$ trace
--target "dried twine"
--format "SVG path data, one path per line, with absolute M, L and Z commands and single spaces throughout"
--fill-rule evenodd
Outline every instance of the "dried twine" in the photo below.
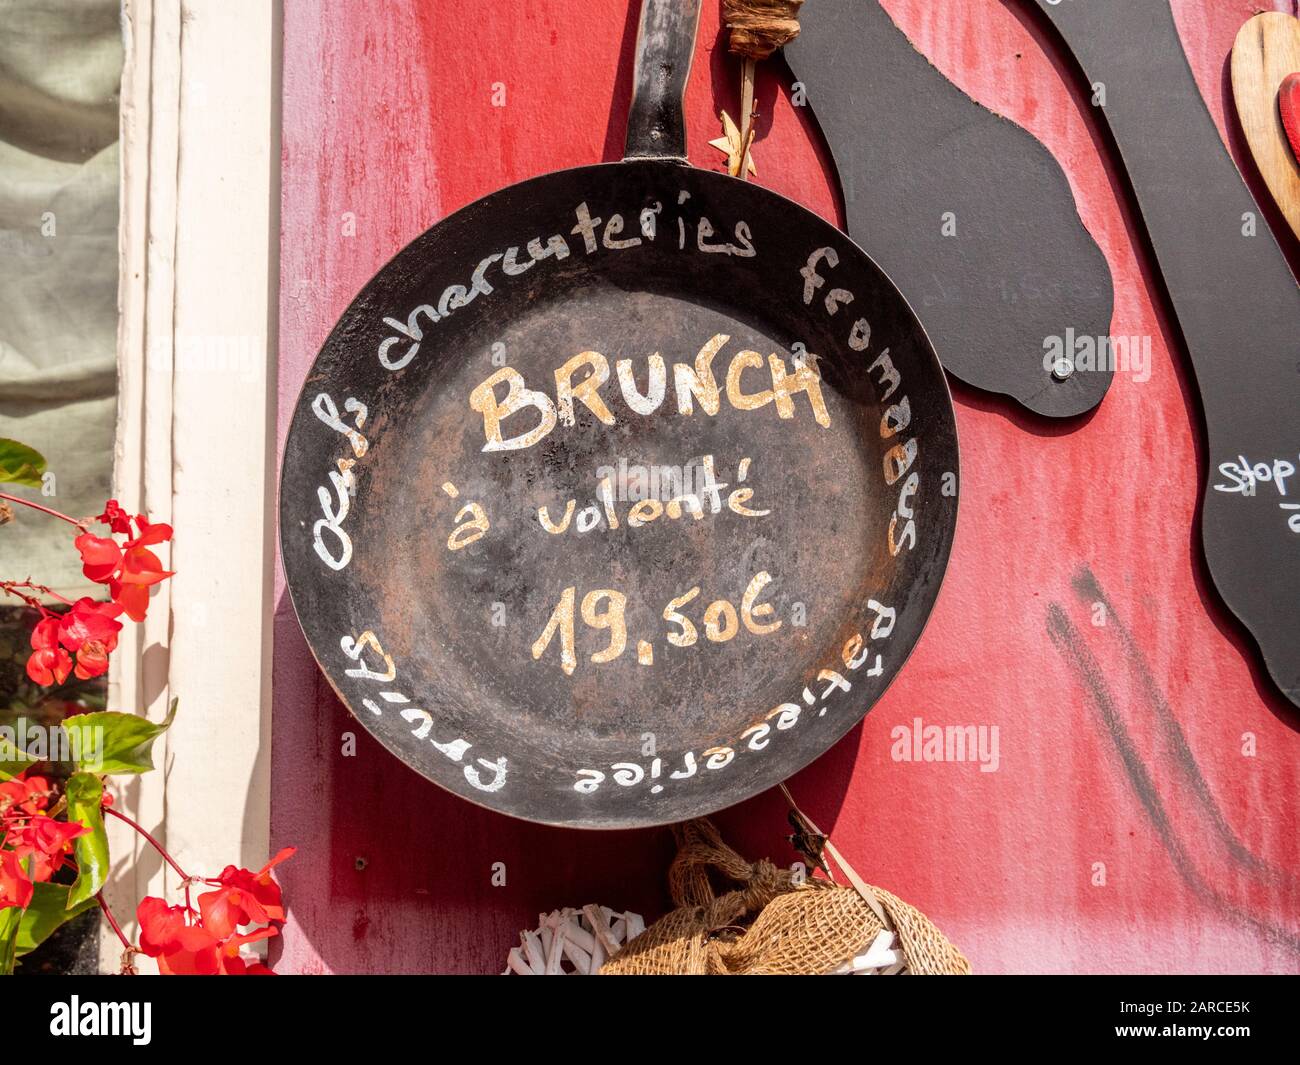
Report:
M 804 0 L 723 0 L 723 21 L 730 31 L 729 51 L 749 59 L 762 60 L 797 36 L 799 32 L 798 12 Z

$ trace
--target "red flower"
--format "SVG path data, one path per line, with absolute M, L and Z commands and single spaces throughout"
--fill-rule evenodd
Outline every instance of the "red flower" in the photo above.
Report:
M 169 906 L 161 898 L 147 897 L 137 907 L 137 917 L 140 927 L 139 943 L 142 952 L 158 960 L 159 969 L 164 975 L 195 974 L 213 975 L 220 971 L 220 961 L 216 938 L 201 927 L 188 924 L 185 906 Z
M 26 665 L 26 673 L 34 683 L 44 686 L 63 683 L 73 668 L 72 658 L 58 643 L 59 618 L 54 615 L 46 615 L 34 628 L 31 638 L 31 646 L 35 648 Z
M 116 645 L 117 635 L 123 626 L 115 620 L 124 610 L 120 605 L 112 602 L 98 603 L 87 597 L 83 597 L 58 619 L 59 640 L 70 652 L 78 652 L 86 642 L 102 642 L 110 652 Z
M 186 927 L 185 910 L 182 906 L 168 906 L 162 898 L 147 897 L 137 906 L 137 919 L 140 926 L 139 942 L 142 952 L 151 957 L 158 957 L 170 947 L 174 946 L 180 933 Z
M 74 543 L 82 557 L 84 575 L 92 581 L 108 585 L 112 599 L 121 605 L 132 620 L 143 621 L 146 614 L 149 587 L 173 575 L 171 571 L 164 570 L 161 562 L 149 547 L 170 540 L 174 532 L 169 525 L 161 523 L 150 524 L 143 515 L 136 515 L 135 522 L 138 534 L 120 546 L 112 537 L 100 537 L 88 532 L 75 537 Z M 129 532 L 130 521 L 124 518 L 114 502 L 110 501 L 111 506 L 99 520 L 108 520 L 114 532 Z
M 48 779 L 42 776 L 35 775 L 30 777 L 18 777 L 0 784 L 0 817 L 9 816 L 35 815 L 44 810 L 48 804 L 51 787 Z
M 85 680 L 102 675 L 107 672 L 109 665 L 108 650 L 102 642 L 96 641 L 90 641 L 85 644 L 82 650 L 76 657 L 75 675 L 78 679 Z
M 108 656 L 115 648 L 122 625 L 114 619 L 123 612 L 123 607 L 116 603 L 97 603 L 88 598 L 82 598 L 75 603 L 72 608 L 59 618 L 59 640 L 64 647 L 76 655 L 75 675 L 82 680 L 104 674 L 108 668 Z
M 34 891 L 33 884 L 21 864 L 21 858 L 13 851 L 0 849 L 0 910 L 10 907 L 24 909 L 30 904 Z
M 285 920 L 281 890 L 272 878 L 270 870 L 293 855 L 297 848 L 284 848 L 256 873 L 229 864 L 217 879 L 220 886 L 217 890 L 200 895 L 198 899 L 204 925 L 219 935 L 229 935 L 239 925 Z
M 34 652 L 27 663 L 27 674 L 34 682 L 43 685 L 62 684 L 72 670 L 73 660 L 69 652 L 75 654 L 75 674 L 84 680 L 107 672 L 109 655 L 116 646 L 121 624 L 114 619 L 122 613 L 123 607 L 116 603 L 97 603 L 84 596 L 62 615 L 47 614 L 35 627 L 31 639 Z
M 203 927 L 197 925 L 186 928 L 179 938 L 181 948 L 159 958 L 159 971 L 165 975 L 267 975 L 272 973 L 262 962 L 246 960 L 240 954 L 240 948 L 245 945 L 275 936 L 276 929 L 269 927 L 259 928 L 248 934 L 219 938 Z
M 218 975 L 221 971 L 221 957 L 216 938 L 200 926 L 183 926 L 164 950 L 157 957 L 160 975 Z
M 230 865 L 213 882 L 219 887 L 198 897 L 199 912 L 184 906 L 170 906 L 160 898 L 146 898 L 138 905 L 137 916 L 140 926 L 140 951 L 158 961 L 159 971 L 165 975 L 275 975 L 260 961 L 244 958 L 240 952 L 243 946 L 277 935 L 277 930 L 265 923 L 285 918 L 281 894 L 270 873 L 273 867 L 293 855 L 295 848 L 285 848 L 256 873 Z M 238 932 L 239 925 L 262 924 L 244 933 Z
M 120 507 L 117 500 L 111 498 L 106 504 L 104 512 L 98 516 L 97 520 L 110 526 L 112 532 L 129 536 L 131 532 L 131 526 L 129 514 Z
M 81 557 L 84 575 L 91 581 L 108 586 L 111 603 L 98 603 L 85 596 L 60 617 L 46 611 L 30 637 L 33 649 L 26 666 L 28 677 L 42 687 L 64 683 L 72 672 L 82 681 L 105 674 L 122 625 L 115 619 L 124 612 L 136 623 L 146 619 L 150 587 L 171 576 L 150 547 L 170 540 L 174 532 L 168 524 L 148 522 L 144 515 L 129 516 L 115 500 L 109 500 L 98 520 L 109 526 L 111 533 L 128 537 L 121 545 L 113 536 L 99 536 L 87 531 L 75 537 L 74 544 Z
M 31 879 L 36 882 L 46 882 L 66 863 L 74 839 L 91 831 L 86 826 L 79 823 L 60 822 L 44 816 L 34 816 L 20 829 L 11 835 L 11 840 L 14 844 L 14 853 L 20 857 L 31 856 Z
M 141 928 L 140 947 L 142 952 L 157 959 L 160 973 L 165 975 L 267 975 L 272 973 L 262 962 L 245 960 L 239 953 L 242 946 L 277 935 L 275 928 L 264 927 L 242 935 L 229 930 L 219 934 L 202 923 L 188 924 L 185 907 L 168 905 L 160 898 L 145 898 L 138 907 L 137 916 Z
M 102 537 L 86 532 L 74 538 L 74 545 L 80 553 L 83 563 L 83 574 L 90 580 L 96 583 L 105 583 L 117 572 L 122 560 L 122 550 L 112 537 Z
M 227 962 L 227 975 L 271 976 L 276 975 L 268 966 L 258 961 L 251 961 L 240 958 L 236 958 Z M 233 968 L 237 965 L 242 966 L 242 972 L 238 972 Z

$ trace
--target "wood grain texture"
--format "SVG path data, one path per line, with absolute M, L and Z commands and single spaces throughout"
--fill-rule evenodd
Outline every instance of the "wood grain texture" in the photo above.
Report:
M 1279 91 L 1285 79 L 1300 70 L 1300 19 L 1281 12 L 1264 12 L 1249 20 L 1237 35 L 1231 55 L 1231 79 L 1235 108 L 1256 165 L 1275 201 L 1296 235 L 1300 237 L 1300 163 L 1292 149 L 1283 123 Z
M 1300 765 L 1297 715 L 1274 696 L 1205 584 L 1192 537 L 1200 446 L 1186 374 L 1118 178 L 1102 155 L 1086 101 L 1034 21 L 999 0 L 887 0 L 887 11 L 934 64 L 973 97 L 1039 136 L 1067 172 L 1084 222 L 1108 258 L 1117 288 L 1112 334 L 1151 337 L 1150 378 L 1119 375 L 1097 414 L 1068 430 L 1022 419 L 989 400 L 955 390 L 965 484 L 948 582 L 917 652 L 863 725 L 789 784 L 796 798 L 863 876 L 922 908 L 983 972 L 1300 970 Z M 520 0 L 506 19 L 492 2 L 285 0 L 280 430 L 328 328 L 377 267 L 426 226 L 495 187 L 555 168 L 619 157 L 622 149 L 636 9 L 597 0 Z M 277 950 L 285 972 L 498 971 L 518 932 L 555 907 L 594 902 L 655 917 L 667 903 L 662 878 L 673 845 L 666 830 L 595 834 L 541 828 L 483 812 L 428 785 L 373 744 L 331 696 L 305 648 L 281 584 L 277 585 L 272 843 L 302 848 L 282 872 L 291 916 Z M 761 182 L 838 221 L 822 148 L 770 62 L 759 66 L 756 154 Z M 706 4 L 686 107 L 691 158 L 719 170 L 717 111 L 736 113 L 739 80 L 713 3 Z M 1239 26 L 1256 11 L 1254 0 L 1176 0 L 1175 11 L 1201 90 L 1224 131 L 1224 65 Z M 890 757 L 896 731 L 923 723 L 999 726 L 1000 768 L 987 774 L 971 763 L 908 763 Z M 782 800 L 770 792 L 718 817 L 725 835 L 743 852 L 791 862 Z M 342 756 L 342 733 L 357 732 L 357 757 Z M 494 84 L 506 87 L 506 107 L 493 107 Z M 492 886 L 494 862 L 505 868 L 505 886 Z

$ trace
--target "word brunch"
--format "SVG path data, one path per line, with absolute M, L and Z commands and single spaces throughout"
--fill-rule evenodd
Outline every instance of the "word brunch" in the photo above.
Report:
M 608 359 L 598 351 L 585 351 L 575 355 L 554 371 L 555 397 L 525 387 L 523 375 L 509 366 L 499 369 L 470 392 L 470 407 L 483 415 L 486 452 L 526 449 L 543 440 L 559 423 L 572 428 L 576 423 L 575 404 L 583 404 L 600 423 L 613 427 L 618 420 L 600 392 L 612 375 Z M 821 389 L 821 379 L 813 358 L 794 357 L 792 371 L 777 353 L 765 358 L 753 350 L 740 350 L 731 358 L 722 387 L 714 375 L 711 363 L 731 337 L 718 332 L 701 347 L 693 364 L 674 363 L 672 375 L 675 404 L 679 415 L 691 416 L 697 403 L 707 416 L 719 413 L 723 394 L 734 409 L 750 411 L 773 405 L 780 420 L 795 418 L 794 396 L 805 393 L 817 425 L 826 428 L 832 424 Z M 623 402 L 631 412 L 644 416 L 652 414 L 664 403 L 668 388 L 668 371 L 663 357 L 657 352 L 648 357 L 648 377 L 645 393 L 638 388 L 630 359 L 616 360 L 615 369 Z M 534 409 L 533 425 L 509 437 L 503 435 L 503 421 L 527 408 Z M 762 371 L 765 363 L 771 387 L 747 392 L 741 385 L 745 370 Z M 499 385 L 505 385 L 505 395 L 498 396 Z

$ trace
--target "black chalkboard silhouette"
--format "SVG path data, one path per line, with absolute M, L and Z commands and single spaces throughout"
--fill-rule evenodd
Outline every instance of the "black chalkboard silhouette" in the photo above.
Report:
M 1114 359 L 1096 357 L 1095 348 L 1107 352 L 1114 293 L 1107 263 L 1080 221 L 1066 176 L 1051 154 L 1029 133 L 971 100 L 920 55 L 875 0 L 819 0 L 800 11 L 801 33 L 783 52 L 825 136 L 839 172 L 849 233 L 895 280 L 920 317 L 947 371 L 964 383 L 1009 397 L 1043 417 L 1072 417 L 1098 406 L 1110 385 Z M 1074 345 L 1082 340 L 1095 353 L 1074 363 Z

